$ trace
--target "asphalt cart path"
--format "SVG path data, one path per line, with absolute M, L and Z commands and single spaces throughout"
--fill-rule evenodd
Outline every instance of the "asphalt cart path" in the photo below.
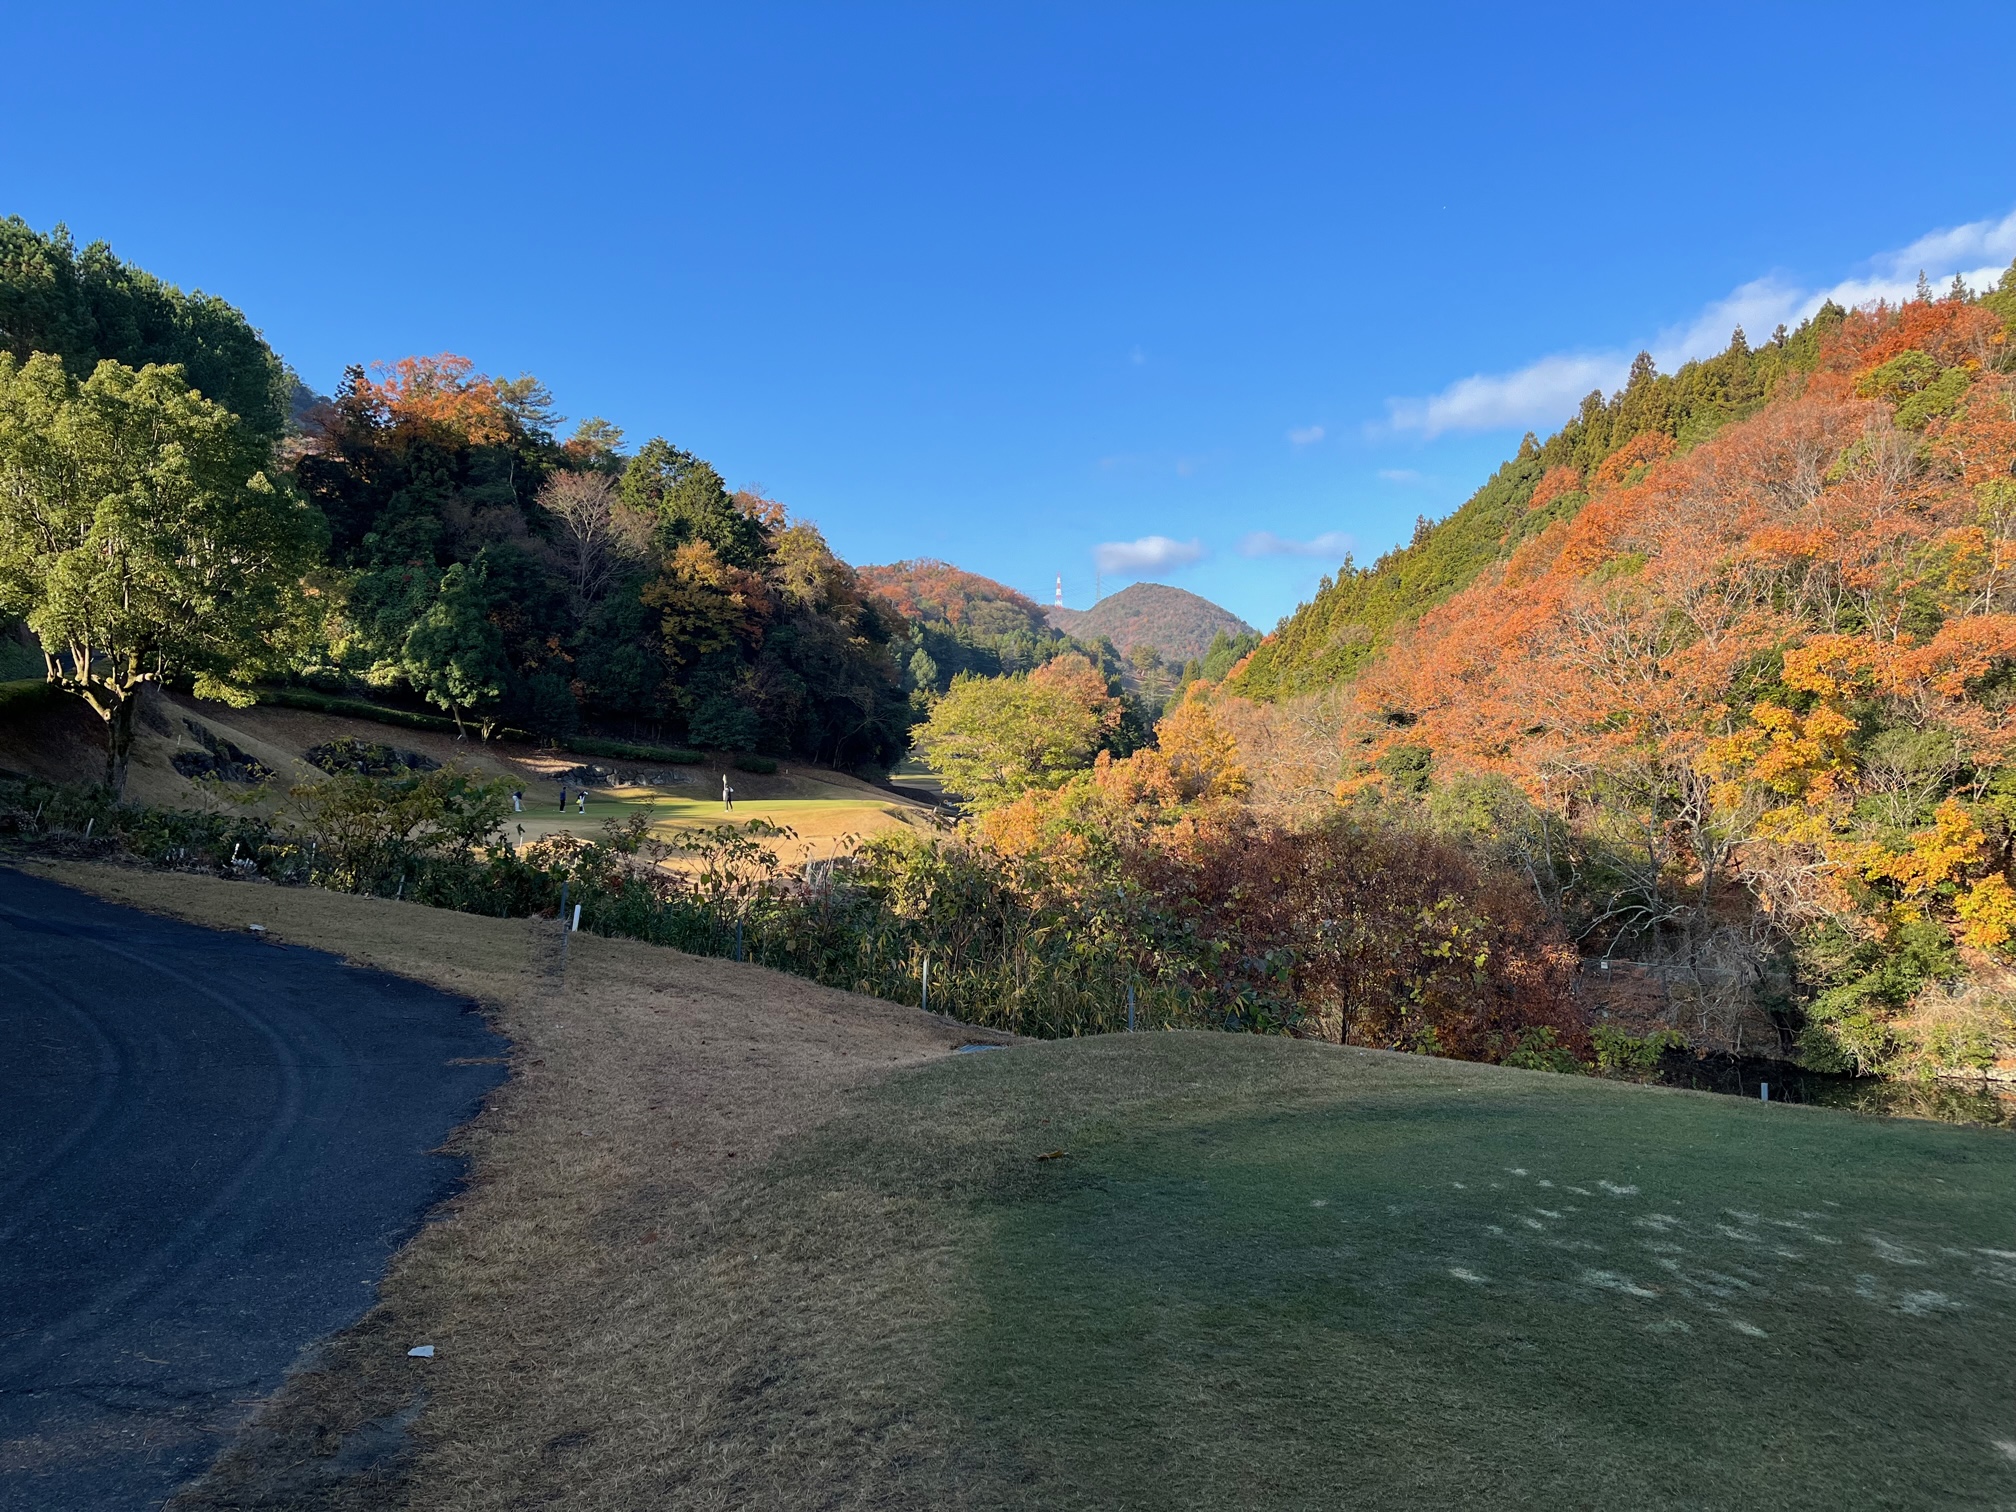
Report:
M 356 1320 L 368 1307 L 390 1256 L 459 1179 L 458 1163 L 434 1152 L 501 1078 L 504 1045 L 466 1001 L 320 953 L 205 929 L 111 905 L 21 872 L 0 869 L 0 1509 L 153 1509 L 208 1464 L 306 1346 Z M 260 888 L 246 886 L 246 921 L 257 920 Z

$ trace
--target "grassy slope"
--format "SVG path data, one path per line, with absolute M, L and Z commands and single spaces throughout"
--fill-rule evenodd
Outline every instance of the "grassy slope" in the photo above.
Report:
M 580 936 L 565 984 L 537 927 L 366 899 L 94 867 L 64 867 L 64 879 L 231 928 L 257 916 L 276 937 L 339 950 L 490 1001 L 517 1045 L 512 1083 L 459 1144 L 474 1156 L 471 1192 L 399 1257 L 378 1310 L 293 1384 L 190 1508 L 262 1505 L 255 1488 L 291 1488 L 274 1506 L 1057 1508 L 1240 1507 L 1994 1507 L 2015 1502 L 2016 1164 L 2008 1135 L 1261 1038 L 1161 1035 L 1050 1043 L 949 1058 L 957 1027 L 749 968 Z M 427 1391 L 404 1491 L 343 1475 L 345 1433 L 415 1402 Z M 444 1346 L 423 1373 L 402 1352 L 416 1337 Z
M 525 1507 L 634 1512 L 638 1509 L 835 1506 L 834 1484 L 889 1484 L 888 1461 L 910 1452 L 917 1332 L 937 1310 L 939 1260 L 927 1234 L 893 1244 L 886 1213 L 827 1203 L 796 1212 L 790 1249 L 751 1253 L 740 1225 L 743 1168 L 762 1168 L 779 1144 L 843 1110 L 843 1090 L 994 1034 L 768 971 L 581 933 L 564 960 L 550 922 L 491 919 L 376 899 L 99 865 L 44 867 L 57 880 L 123 902 L 231 930 L 262 922 L 268 941 L 328 950 L 480 1000 L 513 1044 L 511 1078 L 450 1145 L 471 1159 L 470 1186 L 398 1254 L 366 1319 L 305 1358 L 241 1443 L 173 1506 L 183 1512 L 354 1512 L 412 1506 L 439 1512 Z M 820 1409 L 779 1425 L 762 1412 L 779 1356 Z M 417 1362 L 405 1350 L 425 1339 L 438 1356 Z
M 913 1225 L 957 1234 L 959 1311 L 936 1338 L 930 1370 L 945 1393 L 944 1458 L 911 1478 L 916 1500 L 1013 1507 L 1664 1506 L 1934 1507 L 2003 1505 L 2016 1494 L 2015 1436 L 2016 1164 L 2006 1135 L 1260 1039 L 1159 1036 L 1025 1047 L 905 1074 L 766 1177 L 778 1213 L 852 1186 L 855 1203 L 922 1202 Z

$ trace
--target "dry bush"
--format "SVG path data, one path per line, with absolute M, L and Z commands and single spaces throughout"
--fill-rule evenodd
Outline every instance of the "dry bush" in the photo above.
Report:
M 1211 711 L 1236 744 L 1239 762 L 1251 782 L 1248 802 L 1257 814 L 1283 821 L 1308 818 L 1334 808 L 1336 786 L 1346 773 L 1341 741 L 1353 706 L 1347 689 L 1337 687 L 1277 703 L 1263 703 L 1230 695 L 1214 698 Z
M 1459 845 L 1413 827 L 1340 818 L 1318 827 L 1292 829 L 1241 821 L 1201 838 L 1182 855 L 1161 857 L 1150 885 L 1166 898 L 1194 898 L 1199 935 L 1227 943 L 1220 968 L 1222 998 L 1279 995 L 1299 1005 L 1301 1029 L 1339 1042 L 1497 1061 L 1537 1030 L 1553 1030 L 1553 1044 L 1586 1055 L 1587 1029 L 1573 995 L 1575 952 L 1525 881 Z
M 1908 1014 L 1890 1025 L 1900 1047 L 1899 1069 L 1924 1075 L 1996 1075 L 2016 1078 L 2016 990 L 2016 980 L 2007 971 L 1993 971 L 1989 980 L 1978 979 L 1930 987 L 1914 1001 Z

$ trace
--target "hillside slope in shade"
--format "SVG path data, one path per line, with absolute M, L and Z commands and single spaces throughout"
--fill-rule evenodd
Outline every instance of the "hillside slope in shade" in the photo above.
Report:
M 1186 590 L 1153 583 L 1136 583 L 1102 599 L 1090 609 L 1082 611 L 1051 607 L 1046 611 L 1051 625 L 1064 632 L 1085 641 L 1105 636 L 1124 652 L 1139 644 L 1153 645 L 1168 661 L 1201 658 L 1219 633 L 1234 637 L 1252 632 L 1252 627 L 1223 607 Z

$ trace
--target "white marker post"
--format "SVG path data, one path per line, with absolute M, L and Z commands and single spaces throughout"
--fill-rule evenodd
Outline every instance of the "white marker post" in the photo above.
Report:
M 927 955 L 923 960 L 922 975 L 922 985 L 921 1008 L 928 1012 L 929 1004 L 930 959 Z
M 571 932 L 578 932 L 582 910 L 582 906 L 578 902 L 574 907 L 572 917 Z
M 1769 1082 L 1764 1082 L 1760 1084 L 1760 1099 L 1767 1102 L 1769 1101 Z

